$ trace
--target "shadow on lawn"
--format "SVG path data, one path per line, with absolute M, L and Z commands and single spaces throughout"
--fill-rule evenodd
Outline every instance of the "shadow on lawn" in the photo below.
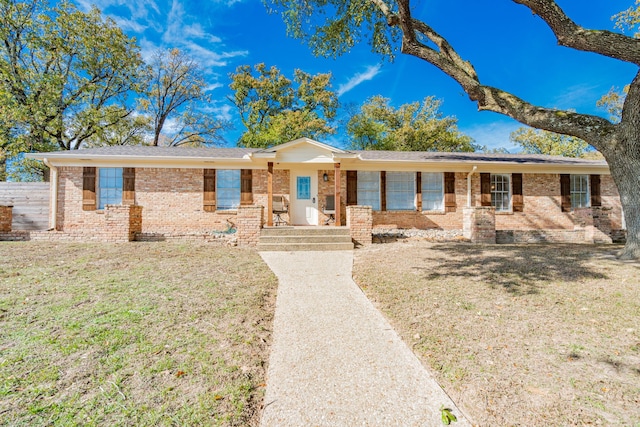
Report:
M 607 275 L 589 265 L 594 257 L 594 252 L 600 254 L 606 251 L 591 246 L 579 247 L 575 245 L 504 245 L 487 247 L 456 244 L 434 246 L 432 251 L 426 257 L 418 253 L 418 257 L 433 267 L 415 267 L 425 272 L 427 281 L 456 277 L 485 282 L 492 288 L 502 287 L 507 292 L 518 295 L 535 294 L 539 292 L 544 282 L 555 281 L 563 282 L 587 279 L 608 279 Z

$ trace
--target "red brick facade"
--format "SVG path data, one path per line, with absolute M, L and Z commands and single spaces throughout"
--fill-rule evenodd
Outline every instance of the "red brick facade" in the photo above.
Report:
M 64 236 L 68 239 L 121 241 L 142 240 L 154 238 L 205 236 L 235 227 L 238 231 L 238 243 L 250 246 L 257 243 L 257 234 L 266 221 L 267 197 L 267 169 L 256 169 L 251 171 L 252 197 L 251 203 L 236 211 L 215 210 L 215 206 L 209 211 L 204 209 L 203 169 L 191 168 L 135 168 L 135 202 L 133 206 L 110 206 L 103 210 L 83 210 L 83 167 L 59 167 L 56 231 L 49 233 L 33 233 L 31 237 L 44 236 Z M 563 212 L 561 208 L 560 174 L 532 174 L 524 173 L 522 177 L 523 212 L 496 212 L 494 216 L 495 239 L 499 242 L 547 240 L 610 241 L 610 235 L 621 229 L 622 219 L 618 193 L 611 177 L 607 175 L 601 175 L 601 207 L 580 211 Z M 368 219 L 362 219 L 360 210 L 347 210 L 347 171 L 344 167 L 340 174 L 341 202 L 341 225 L 364 224 L 363 229 L 388 228 L 451 230 L 463 230 L 467 203 L 467 173 L 455 173 L 455 207 L 450 212 L 414 211 L 373 211 Z M 334 168 L 318 170 L 318 192 L 319 224 L 323 224 L 327 218 L 321 211 L 325 198 L 335 193 Z M 282 195 L 290 201 L 290 171 L 281 167 L 273 171 L 273 195 Z M 9 238 L 11 210 L 0 206 L 0 232 L 5 233 L 4 240 Z M 472 186 L 471 197 L 473 207 L 480 207 L 480 174 L 473 174 L 471 181 Z M 370 244 L 370 238 L 358 235 L 357 239 Z
M 4 206 L 0 205 L 0 232 L 7 233 L 11 231 L 12 225 L 13 216 L 12 212 L 13 206 Z

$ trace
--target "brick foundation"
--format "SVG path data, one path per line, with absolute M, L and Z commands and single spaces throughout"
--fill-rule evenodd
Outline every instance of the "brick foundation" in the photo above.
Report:
M 346 224 L 350 229 L 351 236 L 353 241 L 356 245 L 370 245 L 372 242 L 372 235 L 373 223 L 372 208 L 369 206 L 346 206 Z
M 488 244 L 496 244 L 495 208 L 491 207 L 465 207 L 463 210 L 463 236 L 473 243 Z
M 263 206 L 239 206 L 237 214 L 237 242 L 239 246 L 254 247 L 258 244 L 262 227 L 264 222 L 263 213 L 264 209 Z
M 586 208 L 573 209 L 572 214 L 575 219 L 575 230 L 584 230 L 584 241 L 587 243 L 612 243 L 612 237 L 611 221 L 609 217 L 610 208 L 602 207 L 590 207 Z
M 12 227 L 13 215 L 12 217 L 13 206 L 0 205 L 0 232 L 6 233 L 11 232 Z

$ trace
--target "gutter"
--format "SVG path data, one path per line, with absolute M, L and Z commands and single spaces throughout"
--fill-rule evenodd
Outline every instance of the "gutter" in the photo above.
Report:
M 56 230 L 57 226 L 57 213 L 58 203 L 57 199 L 58 187 L 58 169 L 50 163 L 46 157 L 43 158 L 43 162 L 50 170 L 50 196 L 51 200 L 50 202 L 49 225 L 49 231 Z
M 472 195 L 471 178 L 477 169 L 477 165 L 474 165 L 472 170 L 468 173 L 467 178 L 467 207 L 472 207 Z

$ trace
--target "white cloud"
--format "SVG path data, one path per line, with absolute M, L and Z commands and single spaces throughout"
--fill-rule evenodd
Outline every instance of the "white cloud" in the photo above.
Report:
M 588 84 L 580 84 L 567 87 L 565 91 L 554 99 L 554 108 L 578 110 L 584 108 L 593 109 L 597 100 L 605 93 L 598 85 Z
M 203 88 L 204 91 L 207 92 L 211 92 L 215 90 L 224 86 L 222 83 L 213 83 Z
M 510 134 L 523 125 L 514 121 L 496 121 L 491 123 L 473 125 L 473 126 L 466 128 L 460 126 L 460 130 L 465 134 L 473 138 L 478 145 L 485 146 L 490 149 L 504 148 L 511 152 L 516 151 L 516 147 L 510 140 Z
M 126 32 L 129 31 L 140 33 L 144 32 L 148 27 L 148 26 L 138 21 L 133 20 L 120 17 L 113 15 L 107 15 L 112 18 L 121 29 Z
M 228 65 L 226 59 L 245 56 L 249 55 L 247 50 L 239 51 L 235 51 L 218 53 L 203 46 L 195 42 L 185 42 L 182 46 L 188 54 L 200 64 L 205 70 L 214 67 L 222 67 Z
M 222 41 L 219 37 L 206 33 L 202 27 L 200 23 L 195 23 L 191 25 L 186 25 L 183 27 L 184 37 L 189 37 L 190 36 L 197 39 L 201 39 L 211 43 L 219 43 Z
M 337 95 L 340 96 L 347 92 L 351 90 L 363 82 L 371 80 L 378 75 L 381 71 L 381 63 L 376 65 L 367 67 L 367 68 L 363 73 L 358 73 L 353 76 L 345 83 L 339 86 L 337 90 Z
M 214 113 L 217 118 L 222 120 L 231 121 L 233 117 L 232 112 L 232 107 L 229 105 L 224 104 L 219 107 L 212 108 Z

